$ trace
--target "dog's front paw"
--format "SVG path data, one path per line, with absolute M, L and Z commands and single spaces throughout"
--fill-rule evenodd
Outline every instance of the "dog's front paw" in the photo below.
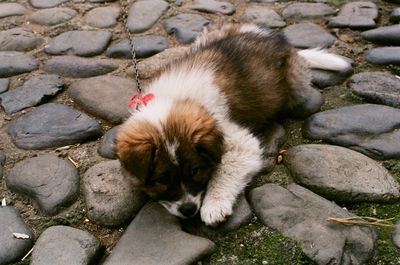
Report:
M 201 218 L 204 223 L 209 226 L 215 226 L 224 221 L 225 221 L 226 218 L 232 214 L 232 210 L 233 206 L 228 200 L 205 200 L 201 208 L 200 212 Z

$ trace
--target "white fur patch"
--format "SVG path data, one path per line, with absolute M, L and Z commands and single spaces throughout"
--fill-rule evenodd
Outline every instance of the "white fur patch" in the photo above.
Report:
M 271 33 L 271 31 L 262 28 L 256 25 L 252 24 L 245 24 L 240 27 L 240 32 L 243 33 L 247 33 L 249 32 L 259 34 L 265 36 L 269 36 Z
M 310 68 L 322 69 L 329 70 L 338 71 L 342 71 L 347 69 L 351 67 L 351 64 L 345 60 L 340 56 L 326 51 L 321 49 L 307 49 L 298 51 L 298 55 L 304 58 L 308 63 Z
M 178 165 L 178 161 L 176 155 L 177 148 L 179 147 L 179 142 L 175 141 L 171 143 L 172 142 L 167 141 L 165 145 L 168 153 L 172 162 L 176 165 Z

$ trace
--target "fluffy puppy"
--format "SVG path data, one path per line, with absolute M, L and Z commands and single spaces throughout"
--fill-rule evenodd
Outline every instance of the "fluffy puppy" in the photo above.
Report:
M 217 30 L 205 31 L 195 42 L 187 55 L 163 68 L 146 89 L 146 93 L 151 93 L 155 97 L 144 105 L 121 126 L 117 133 L 116 140 L 117 152 L 124 174 L 130 176 L 135 186 L 142 189 L 152 198 L 157 200 L 173 214 L 183 218 L 193 217 L 199 210 L 202 221 L 208 225 L 214 225 L 225 220 L 232 213 L 232 209 L 237 197 L 251 180 L 263 168 L 263 148 L 258 135 L 262 135 L 268 124 L 283 113 L 294 113 L 301 116 L 306 116 L 318 110 L 323 101 L 320 93 L 312 88 L 307 70 L 310 67 L 333 70 L 343 70 L 350 65 L 338 56 L 317 50 L 296 51 L 287 41 L 283 35 L 252 25 L 233 25 L 229 24 Z

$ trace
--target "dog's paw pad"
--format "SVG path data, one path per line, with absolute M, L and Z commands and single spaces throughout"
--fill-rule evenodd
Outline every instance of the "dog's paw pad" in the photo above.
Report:
M 200 211 L 201 218 L 204 223 L 209 226 L 215 226 L 224 221 L 232 214 L 232 204 L 226 201 L 212 201 L 205 203 L 203 203 L 203 205 Z

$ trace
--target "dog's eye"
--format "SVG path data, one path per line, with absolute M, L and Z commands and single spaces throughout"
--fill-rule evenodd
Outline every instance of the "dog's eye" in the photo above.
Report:
M 196 168 L 192 168 L 190 172 L 190 174 L 192 177 L 198 174 L 200 169 L 198 167 Z

